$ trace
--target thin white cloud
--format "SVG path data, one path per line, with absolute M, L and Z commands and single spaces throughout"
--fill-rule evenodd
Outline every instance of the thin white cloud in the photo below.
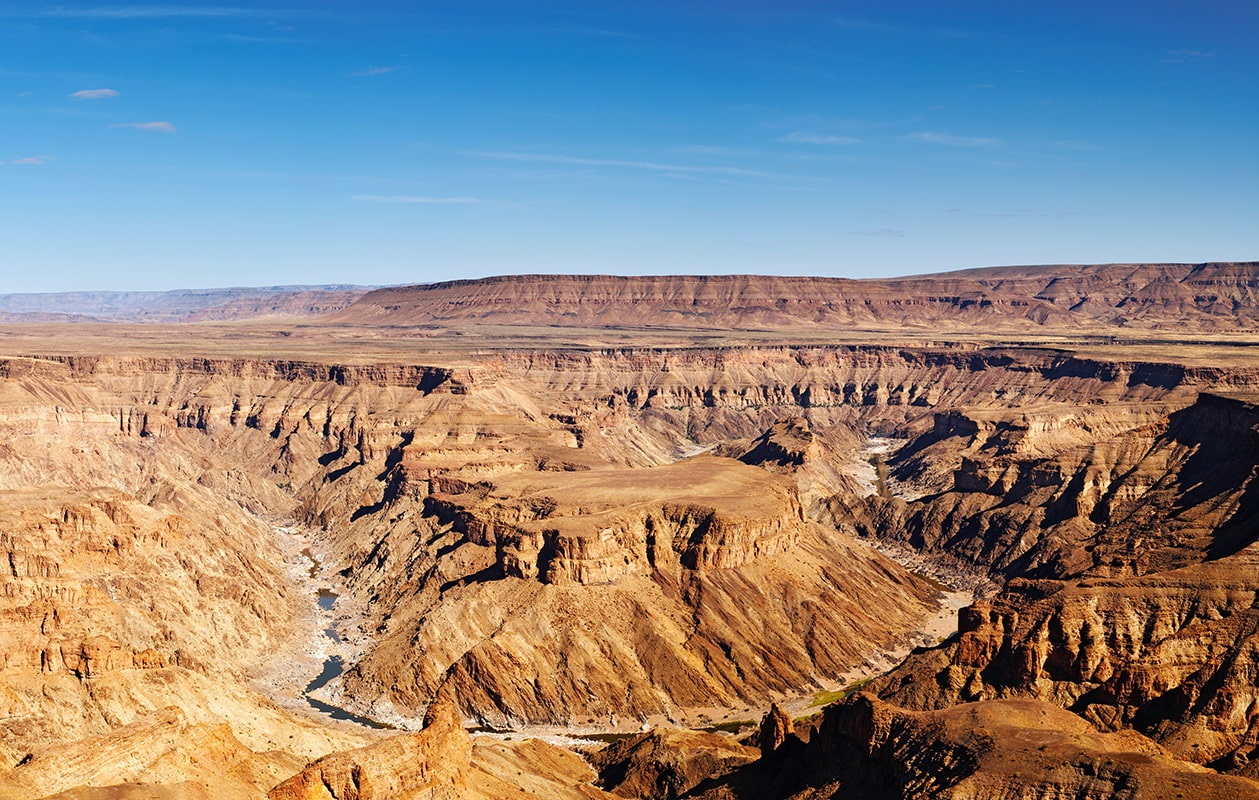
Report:
M 421 204 L 474 204 L 482 202 L 479 198 L 469 197 L 442 197 L 399 195 L 354 195 L 350 200 L 357 203 Z
M 382 75 L 391 73 L 397 70 L 395 67 L 387 66 L 371 67 L 359 71 L 351 72 L 349 76 L 356 77 L 365 77 Z
M 904 231 L 896 228 L 879 228 L 877 229 L 848 231 L 849 235 L 872 237 L 884 237 L 899 238 L 904 236 Z
M 8 10 L 0 12 L 0 16 L 106 19 L 153 19 L 183 17 L 198 18 L 269 17 L 287 16 L 294 12 L 285 10 L 216 6 L 101 6 L 88 8 L 70 8 L 55 6 L 51 8 L 28 12 L 15 12 Z
M 151 121 L 147 122 L 140 122 L 118 123 L 111 126 L 117 128 L 129 128 L 148 132 L 171 133 L 175 133 L 177 129 L 173 124 L 165 121 Z
M 873 20 L 857 18 L 843 17 L 835 17 L 832 21 L 838 27 L 857 30 L 867 30 L 890 31 L 895 29 L 885 23 Z
M 492 152 L 470 152 L 469 155 L 492 159 L 531 163 L 550 163 L 577 166 L 610 167 L 679 174 L 714 174 L 744 176 L 767 177 L 767 173 L 732 166 L 710 165 L 684 165 L 645 161 L 613 159 L 602 159 L 533 153 L 490 151 Z
M 280 44 L 285 45 L 301 45 L 318 44 L 321 40 L 306 38 L 297 38 L 282 36 L 257 36 L 232 33 L 228 33 L 218 36 L 207 35 L 207 38 L 226 41 L 237 44 L 260 45 Z
M 41 165 L 49 163 L 52 159 L 46 156 L 32 156 L 17 159 L 12 162 L 15 165 Z
M 819 145 L 845 145 L 860 144 L 863 140 L 853 137 L 802 131 L 797 131 L 779 138 L 779 142 Z
M 970 31 L 950 28 L 906 26 L 896 25 L 881 21 L 864 18 L 846 17 L 832 17 L 831 22 L 837 27 L 855 32 L 947 40 L 975 38 L 976 34 Z
M 99 89 L 90 89 L 73 92 L 69 96 L 74 99 L 81 100 L 92 100 L 113 98 L 117 97 L 121 94 L 115 90 L 106 88 Z
M 1001 140 L 991 137 L 979 137 L 961 136 L 947 133 L 927 131 L 921 131 L 908 134 L 902 138 L 909 141 L 957 147 L 990 147 L 1000 145 Z
M 1164 61 L 1166 63 L 1181 63 L 1206 58 L 1210 58 L 1214 56 L 1214 52 L 1208 52 L 1191 49 L 1176 50 L 1169 51 Z
M 1092 151 L 1101 149 L 1098 145 L 1087 141 L 1077 140 L 1059 140 L 1052 142 L 1053 146 L 1064 149 L 1082 151 Z

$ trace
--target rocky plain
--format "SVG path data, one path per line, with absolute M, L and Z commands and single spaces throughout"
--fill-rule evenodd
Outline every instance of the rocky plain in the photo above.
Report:
M 528 276 L 381 289 L 306 287 L 157 297 L 5 298 L 0 349 L 0 798 L 84 800 L 483 798 L 1259 798 L 1259 263 L 1008 267 L 873 282 L 821 278 Z

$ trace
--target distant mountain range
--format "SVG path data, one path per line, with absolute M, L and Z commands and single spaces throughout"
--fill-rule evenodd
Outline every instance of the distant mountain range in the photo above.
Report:
M 705 276 L 517 275 L 384 288 L 338 285 L 184 290 L 161 292 L 84 292 L 0 295 L 0 321 L 76 321 L 181 322 L 242 320 L 275 316 L 315 317 L 332 324 L 397 327 L 476 324 L 579 327 L 773 330 L 788 328 L 842 329 L 855 328 L 1043 330 L 1188 328 L 1204 332 L 1239 331 L 1259 329 L 1259 262 L 1213 262 L 1198 264 L 1128 264 L 995 267 L 889 279 L 737 275 Z
M 372 288 L 352 285 L 291 286 L 123 292 L 97 291 L 0 295 L 0 321 L 56 321 L 95 320 L 159 322 L 222 321 L 271 316 L 310 316 L 330 313 L 343 309 Z

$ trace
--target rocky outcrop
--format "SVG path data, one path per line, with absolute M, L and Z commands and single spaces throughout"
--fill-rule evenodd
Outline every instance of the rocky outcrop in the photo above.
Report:
M 291 754 L 274 751 L 259 755 L 244 745 L 226 723 L 193 724 L 179 708 L 170 707 L 145 715 L 131 723 L 82 741 L 67 743 L 24 756 L 13 770 L 0 770 L 0 797 L 31 798 L 50 796 L 114 798 L 222 798 L 226 800 L 257 800 L 281 776 L 290 772 L 302 762 Z
M 590 760 L 599 774 L 600 785 L 617 796 L 645 800 L 677 800 L 705 781 L 715 781 L 757 759 L 757 749 L 740 744 L 731 736 L 669 728 L 656 728 L 649 732 L 635 735 L 609 745 L 591 755 Z
M 688 796 L 728 800 L 827 798 L 833 800 L 895 800 L 906 797 L 946 797 L 958 800 L 1021 799 L 1068 797 L 1084 800 L 1197 798 L 1222 800 L 1259 797 L 1259 782 L 1217 773 L 1173 758 L 1156 744 L 1135 733 L 1101 733 L 1076 716 L 1048 704 L 1026 700 L 987 701 L 930 712 L 907 712 L 863 692 L 826 708 L 822 722 L 807 742 L 780 748 L 754 763 L 694 792 Z
M 270 790 L 267 800 L 517 800 L 616 800 L 616 796 L 596 789 L 597 774 L 574 752 L 536 740 L 516 741 L 470 736 L 464 728 L 454 705 L 444 697 L 429 707 L 421 732 L 397 734 L 367 747 L 332 754 L 314 762 Z
M 1161 742 L 1179 758 L 1236 771 L 1259 755 L 1259 688 L 1259 593 L 1259 550 L 1252 546 L 1233 556 L 1181 569 L 1130 579 L 1089 579 L 1072 582 L 1012 580 L 998 596 L 961 611 L 958 638 L 936 649 L 915 654 L 890 674 L 871 683 L 869 690 L 908 708 L 942 708 L 959 702 L 1002 697 L 1034 697 L 1066 707 L 1106 731 L 1132 727 Z
M 783 745 L 794 732 L 793 722 L 791 717 L 775 702 L 762 720 L 758 733 L 757 743 L 763 755 L 767 755 Z
M 301 772 L 276 786 L 267 794 L 268 800 L 420 800 L 457 800 L 466 796 L 472 751 L 472 740 L 463 727 L 457 711 L 449 701 L 438 701 L 428 708 L 423 731 L 413 734 L 400 734 L 361 749 L 329 755 L 309 765 Z

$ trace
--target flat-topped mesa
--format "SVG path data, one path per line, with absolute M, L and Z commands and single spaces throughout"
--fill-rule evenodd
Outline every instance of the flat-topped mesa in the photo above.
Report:
M 1253 327 L 1259 319 L 1259 264 L 1145 264 L 1000 268 L 881 280 L 740 275 L 693 276 L 524 275 L 381 289 L 368 293 L 329 320 L 359 324 L 388 325 L 446 324 L 473 321 L 500 324 L 698 328 L 780 328 L 788 326 L 836 327 L 857 324 L 895 326 L 1009 327 L 1031 329 L 1051 326 L 1152 327 L 1191 320 L 1203 330 Z
M 795 486 L 786 478 L 774 477 L 730 459 L 702 457 L 648 470 L 600 470 L 556 476 L 550 473 L 508 476 L 489 492 L 463 495 L 433 494 L 427 500 L 428 511 L 455 524 L 470 543 L 495 548 L 498 568 L 506 576 L 533 579 L 546 583 L 608 583 L 630 574 L 648 574 L 657 569 L 668 571 L 735 568 L 757 558 L 779 554 L 795 547 L 806 521 Z

